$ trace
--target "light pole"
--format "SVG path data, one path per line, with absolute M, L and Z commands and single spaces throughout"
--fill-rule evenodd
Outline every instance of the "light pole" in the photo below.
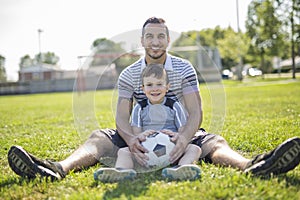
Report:
M 240 44 L 240 40 L 238 44 L 239 46 L 239 63 L 237 69 L 237 77 L 239 81 L 242 81 L 243 80 L 242 71 L 243 65 L 242 56 L 240 50 L 241 52 L 240 48 L 241 48 L 239 44 Z M 241 35 L 239 23 L 239 7 L 238 0 L 236 0 L 236 6 L 237 22 L 237 29 L 238 37 L 242 36 Z M 241 37 L 240 39 L 242 39 Z
M 38 29 L 38 35 L 39 49 L 38 63 L 40 64 L 41 62 L 41 33 L 44 31 L 42 29 Z

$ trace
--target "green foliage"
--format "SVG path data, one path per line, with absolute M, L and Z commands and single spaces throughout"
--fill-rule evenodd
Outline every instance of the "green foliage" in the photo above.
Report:
M 291 17 L 290 13 L 294 13 L 292 7 L 287 8 L 286 6 L 294 1 L 299 1 L 297 0 L 262 0 L 253 0 L 250 4 L 248 8 L 248 16 L 246 22 L 247 35 L 251 38 L 251 45 L 249 49 L 249 53 L 253 59 L 249 60 L 256 66 L 260 68 L 265 72 L 271 72 L 272 68 L 272 60 L 274 56 L 276 56 L 284 59 L 292 57 L 291 52 L 291 46 L 290 37 L 297 37 L 298 33 L 296 32 L 293 33 L 290 23 Z M 298 16 L 296 24 L 299 23 L 300 17 L 298 10 Z M 295 9 L 300 6 L 296 4 Z
M 93 52 L 94 56 L 91 63 L 91 66 L 108 65 L 114 63 L 119 74 L 125 67 L 126 67 L 138 60 L 141 56 L 134 52 L 128 53 L 122 48 L 122 43 L 116 43 L 113 41 L 109 40 L 105 38 L 99 38 L 94 41 L 92 45 Z
M 45 53 L 37 54 L 34 59 L 34 62 L 38 62 L 39 60 L 43 63 L 55 65 L 59 62 L 59 57 L 54 54 L 56 53 L 51 52 L 47 52 Z
M 47 52 L 45 53 L 38 54 L 33 58 L 31 58 L 28 54 L 21 57 L 19 65 L 20 68 L 29 67 L 33 66 L 40 62 L 43 63 L 54 65 L 56 65 L 58 63 L 60 58 L 53 52 Z
M 220 52 L 221 57 L 222 57 L 223 63 L 226 67 L 227 68 L 231 68 L 229 67 L 236 66 L 239 62 L 241 57 L 245 58 L 247 55 L 248 50 L 250 42 L 248 37 L 243 33 L 237 33 L 230 27 L 225 30 L 224 31 L 224 37 L 217 40 L 217 45 Z
M 6 81 L 6 77 L 5 62 L 5 56 L 4 58 L 1 54 L 0 57 L 0 82 L 4 82 Z
M 206 29 L 199 31 L 191 31 L 181 34 L 177 40 L 173 42 L 172 47 L 176 47 L 193 46 L 200 45 L 204 48 L 208 47 L 212 49 L 218 48 L 222 60 L 222 64 L 224 68 L 229 69 L 235 66 L 239 63 L 240 56 L 245 60 L 249 60 L 248 55 L 247 57 L 248 49 L 250 44 L 250 40 L 245 33 L 239 32 L 241 33 L 236 32 L 230 27 L 223 29 L 218 26 L 213 29 Z M 197 66 L 197 51 L 181 51 L 179 56 L 187 59 L 195 66 Z
M 77 98 L 89 96 L 93 98 L 95 104 L 91 106 L 94 110 L 92 118 L 96 117 L 99 127 L 114 127 L 114 112 L 113 107 L 115 90 L 82 93 L 80 97 L 71 93 L 58 93 L 10 96 L 0 96 L 1 119 L 0 124 L 0 199 L 150 199 L 208 199 L 249 199 L 258 200 L 262 199 L 297 200 L 300 196 L 300 166 L 284 175 L 264 179 L 246 175 L 235 169 L 221 167 L 205 163 L 198 163 L 202 170 L 202 178 L 196 181 L 169 182 L 161 178 L 160 171 L 144 174 L 139 174 L 135 181 L 107 184 L 95 182 L 93 178 L 93 172 L 101 166 L 100 164 L 77 173 L 72 172 L 63 180 L 54 182 L 38 179 L 31 181 L 21 178 L 12 172 L 7 163 L 7 151 L 11 145 L 21 145 L 30 152 L 40 157 L 58 160 L 64 159 L 80 145 L 84 140 L 78 133 L 74 121 L 74 114 L 72 102 Z M 300 98 L 299 93 L 300 81 L 287 79 L 275 80 L 260 80 L 252 79 L 244 82 L 227 81 L 223 82 L 226 98 L 226 110 L 225 123 L 221 134 L 228 142 L 232 148 L 249 158 L 257 154 L 271 150 L 287 138 L 299 135 L 300 119 Z M 208 88 L 214 89 L 213 85 L 209 87 L 203 84 L 200 88 L 203 103 L 204 115 L 203 128 L 208 127 L 212 116 L 211 92 Z

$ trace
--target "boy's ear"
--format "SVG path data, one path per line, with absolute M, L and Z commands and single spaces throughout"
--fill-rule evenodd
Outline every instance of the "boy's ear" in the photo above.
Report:
M 166 86 L 166 88 L 168 91 L 170 87 L 170 83 L 169 82 Z

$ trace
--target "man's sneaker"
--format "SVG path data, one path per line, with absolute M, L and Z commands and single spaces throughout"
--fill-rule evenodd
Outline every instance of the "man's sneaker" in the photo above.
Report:
M 162 170 L 162 176 L 167 179 L 172 180 L 195 180 L 199 178 L 200 178 L 201 172 L 200 168 L 196 165 L 194 165 L 190 164 L 192 165 L 187 165 L 177 166 L 170 168 L 166 168 Z
M 271 174 L 277 175 L 283 173 L 285 173 L 293 169 L 299 164 L 300 160 L 300 139 L 299 137 L 295 137 L 287 140 L 281 144 L 272 151 L 270 153 L 258 155 L 249 163 L 244 172 L 247 173 L 252 173 L 253 175 L 266 176 L 270 175 Z
M 40 159 L 32 155 L 25 151 L 22 147 L 18 146 L 12 146 L 8 152 L 8 162 L 11 169 L 17 174 L 23 177 L 26 177 L 32 179 L 38 177 L 36 176 L 46 177 L 50 177 L 52 181 L 55 180 L 59 180 L 65 177 L 66 174 L 63 171 L 61 167 L 58 163 Z
M 130 180 L 136 177 L 136 171 L 132 169 L 126 169 L 108 168 L 99 168 L 98 170 L 94 172 L 94 178 L 96 181 L 107 182 L 117 182 L 125 180 Z

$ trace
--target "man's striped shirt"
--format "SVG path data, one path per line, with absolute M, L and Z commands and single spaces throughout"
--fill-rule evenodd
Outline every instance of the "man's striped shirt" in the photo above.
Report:
M 169 78 L 170 83 L 170 87 L 168 92 L 165 96 L 179 101 L 184 104 L 183 99 L 183 95 L 196 92 L 199 92 L 198 82 L 197 75 L 194 68 L 191 63 L 186 60 L 168 54 L 166 61 L 164 65 Z M 147 98 L 142 89 L 142 83 L 141 76 L 142 70 L 146 67 L 145 58 L 141 58 L 136 62 L 129 66 L 123 70 L 119 77 L 118 84 L 118 89 L 119 97 L 133 99 L 138 102 L 143 100 Z

